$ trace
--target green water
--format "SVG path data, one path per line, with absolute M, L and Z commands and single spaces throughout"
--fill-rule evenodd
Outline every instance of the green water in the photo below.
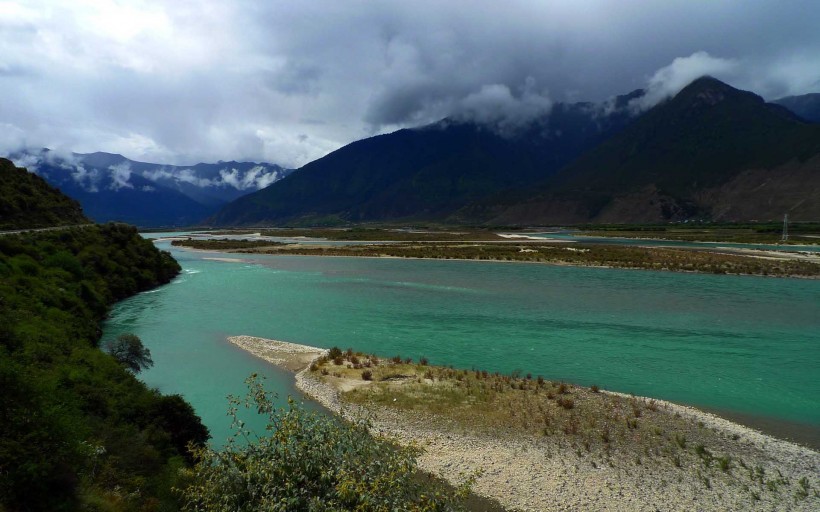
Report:
M 820 433 L 820 281 L 549 266 L 536 264 L 290 256 L 242 256 L 242 264 L 207 260 L 213 254 L 173 250 L 185 273 L 171 284 L 118 303 L 104 329 L 107 337 L 124 331 L 137 333 L 151 350 L 156 366 L 140 375 L 151 386 L 187 397 L 220 442 L 227 434 L 225 395 L 243 393 L 242 381 L 251 371 L 266 375 L 282 396 L 293 393 L 292 376 L 277 371 L 224 341 L 227 335 L 247 334 L 325 347 L 336 345 L 388 356 L 426 357 L 433 363 L 506 372 L 517 370 L 536 375 L 758 417 L 801 423 Z

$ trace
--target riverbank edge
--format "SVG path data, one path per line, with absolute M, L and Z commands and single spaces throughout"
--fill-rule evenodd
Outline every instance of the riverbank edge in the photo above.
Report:
M 534 261 L 467 258 L 430 258 L 410 256 L 378 255 L 359 255 L 355 254 L 343 255 L 311 254 L 303 254 L 296 252 L 289 254 L 285 252 L 265 252 L 262 247 L 258 250 L 246 249 L 199 249 L 183 246 L 174 246 L 180 250 L 203 253 L 220 254 L 231 254 L 298 257 L 300 256 L 330 258 L 354 258 L 437 261 L 518 264 L 544 265 L 558 267 L 586 268 L 673 273 L 703 275 L 717 275 L 787 279 L 820 280 L 820 275 L 804 275 L 786 274 L 780 275 L 725 272 L 721 274 L 696 270 L 676 270 L 664 268 L 652 268 L 608 265 L 604 264 L 580 264 L 562 261 Z M 777 259 L 758 254 L 753 254 L 756 250 L 750 249 L 748 255 L 745 249 L 738 249 L 735 254 L 765 259 Z M 228 258 L 212 257 L 208 260 L 236 263 L 243 262 L 243 260 Z M 787 256 L 781 259 L 791 259 L 798 260 L 802 258 Z M 334 247 L 330 246 L 312 245 L 311 248 Z M 708 251 L 708 249 L 691 249 L 698 251 Z M 812 262 L 820 265 L 820 262 Z
M 699 493 L 669 496 L 656 488 L 636 494 L 634 489 L 646 486 L 646 475 L 624 475 L 619 471 L 615 480 L 623 484 L 622 488 L 612 489 L 612 479 L 589 478 L 582 469 L 580 473 L 570 450 L 552 447 L 558 457 L 547 455 L 549 462 L 539 460 L 544 447 L 521 438 L 511 444 L 474 432 L 437 431 L 430 422 L 391 410 L 362 407 L 343 403 L 337 389 L 315 378 L 310 371 L 310 364 L 327 353 L 327 349 L 244 335 L 227 337 L 229 342 L 272 364 L 295 372 L 295 387 L 330 411 L 350 420 L 368 419 L 374 434 L 392 438 L 400 443 L 419 445 L 426 450 L 418 459 L 419 467 L 457 484 L 470 474 L 480 474 L 473 491 L 499 501 L 502 505 L 517 510 L 576 509 L 597 510 L 649 510 L 662 503 L 670 510 L 686 510 L 692 507 L 703 510 L 718 510 L 726 506 L 724 502 L 698 502 Z M 779 439 L 705 411 L 671 402 L 609 391 L 601 391 L 612 395 L 654 403 L 673 414 L 688 418 L 729 436 L 740 436 L 748 446 L 764 451 L 775 461 L 788 461 L 797 470 L 790 476 L 796 478 L 800 472 L 816 473 L 820 468 L 820 452 L 785 440 Z M 542 468 L 547 464 L 553 476 L 549 479 L 530 477 L 527 469 L 534 453 Z M 297 371 L 294 362 L 298 357 L 305 365 Z M 736 506 L 742 503 L 743 496 L 739 493 L 729 499 L 737 499 Z M 496 462 L 508 460 L 501 468 L 495 467 Z M 580 480 L 584 485 L 567 485 Z M 492 466 L 492 471 L 485 471 L 486 466 Z M 513 469 L 520 464 L 521 472 Z

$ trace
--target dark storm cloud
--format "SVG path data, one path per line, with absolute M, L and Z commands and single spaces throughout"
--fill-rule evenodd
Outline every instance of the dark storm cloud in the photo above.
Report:
M 547 113 L 554 101 L 600 100 L 638 88 L 648 88 L 649 94 L 634 108 L 643 110 L 705 73 L 771 98 L 820 90 L 820 5 L 815 2 L 700 2 L 597 0 L 566 2 L 519 1 L 375 2 L 356 1 L 266 2 L 154 2 L 148 1 L 87 3 L 27 0 L 0 3 L 0 149 L 28 144 L 84 151 L 105 150 L 144 160 L 183 164 L 201 160 L 255 159 L 297 166 L 353 140 L 400 127 L 428 123 L 446 116 L 476 120 L 504 130 Z

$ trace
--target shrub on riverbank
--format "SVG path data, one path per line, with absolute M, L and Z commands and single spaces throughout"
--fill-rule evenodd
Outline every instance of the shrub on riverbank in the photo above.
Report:
M 287 408 L 275 408 L 261 381 L 254 374 L 246 382 L 250 390 L 244 400 L 230 396 L 229 414 L 233 419 L 234 435 L 222 451 L 199 447 L 196 451 L 197 464 L 189 473 L 191 484 L 181 490 L 188 510 L 239 511 L 349 510 L 372 511 L 435 511 L 462 510 L 460 502 L 470 488 L 466 485 L 454 493 L 419 483 L 416 474 L 415 450 L 396 446 L 386 441 L 371 437 L 365 423 L 349 423 L 321 414 L 307 412 L 291 400 Z M 268 416 L 267 435 L 259 437 L 249 431 L 236 416 L 241 407 L 250 408 Z

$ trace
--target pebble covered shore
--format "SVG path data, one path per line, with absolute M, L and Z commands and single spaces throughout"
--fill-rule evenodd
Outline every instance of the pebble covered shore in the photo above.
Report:
M 308 361 L 295 376 L 297 388 L 330 410 L 349 419 L 368 418 L 375 434 L 391 437 L 403 444 L 415 444 L 425 450 L 418 460 L 421 468 L 458 484 L 468 475 L 477 474 L 473 491 L 497 500 L 509 510 L 536 511 L 584 510 L 589 511 L 700 511 L 755 510 L 820 511 L 820 496 L 814 493 L 820 486 L 820 452 L 779 440 L 696 409 L 660 401 L 669 413 L 689 417 L 730 437 L 742 436 L 741 453 L 733 454 L 746 460 L 751 467 L 777 468 L 784 483 L 779 490 L 754 494 L 737 478 L 712 479 L 706 487 L 700 470 L 621 461 L 613 466 L 591 464 L 589 460 L 565 444 L 550 439 L 465 431 L 438 418 L 382 407 L 360 407 L 344 403 L 338 390 L 308 371 L 309 360 L 323 355 L 327 351 L 313 347 L 244 336 L 231 338 L 231 342 L 270 362 L 294 370 L 293 360 Z M 810 495 L 799 500 L 792 491 L 805 475 Z

